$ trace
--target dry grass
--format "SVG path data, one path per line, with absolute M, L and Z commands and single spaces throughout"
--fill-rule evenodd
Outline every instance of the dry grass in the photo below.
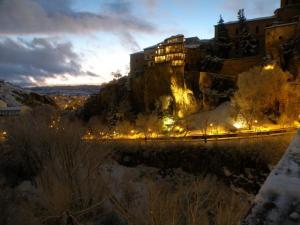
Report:
M 6 185 L 6 191 L 0 186 L 1 193 L 0 198 L 0 206 L 6 209 L 0 217 L 1 225 L 15 225 L 23 221 L 22 225 L 44 225 L 107 224 L 160 225 L 236 225 L 250 206 L 245 196 L 235 194 L 232 190 L 214 179 L 202 178 L 189 184 L 163 185 L 153 183 L 144 190 L 144 205 L 135 204 L 136 198 L 134 194 L 137 187 L 132 187 L 128 184 L 119 189 L 119 193 L 113 193 L 108 187 L 109 180 L 104 180 L 99 167 L 108 161 L 111 151 L 116 148 L 116 144 L 94 143 L 86 143 L 80 139 L 85 130 L 80 122 L 70 121 L 49 108 L 40 108 L 27 115 L 8 121 L 6 128 L 8 137 L 2 152 L 0 165 L 2 174 L 10 170 L 6 177 L 15 177 L 7 183 L 15 188 L 25 180 L 31 180 L 33 195 L 24 197 L 15 189 L 10 188 Z M 109 223 L 102 222 L 108 210 L 117 215 L 122 219 Z M 50 125 L 56 118 L 61 118 L 58 125 L 50 129 Z M 120 193 L 125 196 L 121 200 L 119 197 Z
M 60 221 L 70 219 L 75 221 L 80 220 L 90 213 L 97 211 L 102 204 L 105 198 L 103 191 L 103 183 L 99 168 L 106 159 L 111 149 L 108 145 L 101 146 L 91 143 L 87 143 L 81 140 L 84 130 L 79 122 L 64 120 L 55 112 L 48 109 L 42 108 L 25 116 L 9 121 L 6 128 L 8 133 L 6 158 L 8 158 L 11 163 L 7 166 L 13 169 L 19 168 L 16 174 L 20 180 L 15 180 L 12 185 L 16 185 L 23 180 L 31 180 L 35 187 L 39 200 L 33 204 L 29 207 L 38 208 L 35 212 L 35 216 L 39 219 L 41 224 L 65 224 Z M 54 127 L 49 126 L 54 120 L 57 121 Z M 24 172 L 19 174 L 19 169 Z
M 231 189 L 216 181 L 216 179 L 210 178 L 202 178 L 187 185 L 187 184 L 175 186 L 169 185 L 161 185 L 152 183 L 147 189 L 146 208 L 140 211 L 140 207 L 134 208 L 128 207 L 126 211 L 118 210 L 121 215 L 129 221 L 129 224 L 136 225 L 221 225 L 234 225 L 238 224 L 248 211 L 250 206 L 247 195 L 236 194 Z M 116 205 L 126 205 L 126 201 L 121 203 L 120 202 Z M 134 202 L 129 203 L 135 205 Z

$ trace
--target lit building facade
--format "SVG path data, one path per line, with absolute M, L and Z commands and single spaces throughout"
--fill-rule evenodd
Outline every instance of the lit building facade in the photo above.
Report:
M 131 55 L 131 72 L 140 71 L 145 70 L 150 67 L 154 67 L 158 65 L 166 65 L 174 67 L 182 67 L 186 70 L 191 71 L 201 71 L 201 61 L 208 55 L 213 55 L 215 40 L 217 40 L 219 36 L 218 24 L 215 27 L 215 36 L 213 39 L 205 40 L 200 40 L 198 37 L 186 38 L 181 34 L 167 38 L 162 42 L 150 47 L 145 48 L 143 52 L 135 53 Z M 273 16 L 245 20 L 250 34 L 257 42 L 257 52 L 251 57 L 258 57 L 252 62 L 261 61 L 266 54 L 273 60 L 278 60 L 280 53 L 280 46 L 292 38 L 300 34 L 300 0 L 281 0 L 281 7 L 275 11 Z M 241 57 L 238 53 L 240 46 L 240 26 L 239 21 L 233 21 L 224 24 L 228 32 L 228 37 L 232 44 L 228 58 L 224 59 L 225 65 L 227 61 L 240 60 L 240 63 L 244 65 L 243 69 L 250 69 L 253 64 L 249 63 L 243 63 L 243 59 L 247 62 L 251 59 L 245 59 L 248 57 Z M 232 75 L 237 75 L 241 71 L 232 69 Z M 220 73 L 228 70 L 220 71 Z
M 164 40 L 164 42 L 160 43 L 156 49 L 155 56 L 155 63 L 158 64 L 164 63 L 168 63 L 172 66 L 184 66 L 185 60 L 184 36 L 182 35 L 176 35 L 178 36 L 173 36 Z

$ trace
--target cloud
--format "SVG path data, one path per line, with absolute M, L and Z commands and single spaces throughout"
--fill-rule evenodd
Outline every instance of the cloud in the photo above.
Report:
M 26 41 L 22 39 L 13 40 L 15 39 L 6 38 L 0 41 L 0 78 L 20 84 L 25 84 L 33 80 L 41 83 L 47 78 L 54 77 L 59 75 L 63 76 L 67 74 L 75 75 L 82 75 L 95 76 L 95 74 L 90 74 L 90 72 L 82 72 L 80 64 L 81 59 L 73 50 L 72 44 L 68 42 L 60 43 L 43 38 L 36 38 L 31 41 Z
M 222 4 L 222 8 L 234 13 L 237 13 L 238 10 L 244 8 L 246 12 L 252 16 L 266 16 L 273 15 L 274 10 L 279 7 L 279 1 L 277 0 L 270 0 L 266 1 L 258 0 L 250 0 L 252 1 L 246 0 L 224 0 Z
M 153 9 L 157 4 L 157 0 L 144 0 L 144 1 L 147 5 L 149 7 Z
M 128 34 L 132 32 L 151 32 L 155 31 L 155 27 L 147 21 L 141 18 L 134 16 L 131 11 L 132 6 L 130 1 L 122 0 L 112 0 L 101 5 L 103 9 L 98 13 L 93 13 L 84 11 L 80 12 L 72 10 L 72 0 L 0 0 L 0 35 L 35 35 L 44 34 L 48 35 L 65 34 L 90 34 L 94 32 L 108 32 L 117 35 L 121 40 L 128 39 L 129 35 Z M 134 39 L 130 39 L 130 43 L 135 44 L 130 48 L 136 48 Z

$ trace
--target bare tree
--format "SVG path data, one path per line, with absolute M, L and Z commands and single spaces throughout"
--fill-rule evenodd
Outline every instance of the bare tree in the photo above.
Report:
M 121 71 L 119 70 L 116 71 L 111 73 L 111 76 L 115 79 L 117 80 L 121 78 L 122 76 Z
M 159 133 L 161 130 L 162 125 L 161 120 L 159 120 L 157 116 L 152 114 L 149 115 L 139 114 L 136 120 L 136 126 L 138 131 L 142 133 L 143 133 L 145 140 L 147 140 L 148 139 L 150 134 L 155 133 Z

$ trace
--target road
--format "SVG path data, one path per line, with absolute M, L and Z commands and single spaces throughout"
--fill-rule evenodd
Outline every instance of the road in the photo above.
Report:
M 159 141 L 164 142 L 174 142 L 178 141 L 183 142 L 189 142 L 193 141 L 198 142 L 200 141 L 205 142 L 229 141 L 235 140 L 250 139 L 261 138 L 272 137 L 281 136 L 289 134 L 291 135 L 296 134 L 297 128 L 287 128 L 285 129 L 278 129 L 269 131 L 251 132 L 246 132 L 234 133 L 215 135 L 196 135 L 176 137 L 169 137 L 149 138 L 146 139 L 147 142 L 155 141 L 155 142 Z M 146 140 L 144 139 L 111 139 L 108 141 L 133 141 L 131 142 L 137 141 Z

